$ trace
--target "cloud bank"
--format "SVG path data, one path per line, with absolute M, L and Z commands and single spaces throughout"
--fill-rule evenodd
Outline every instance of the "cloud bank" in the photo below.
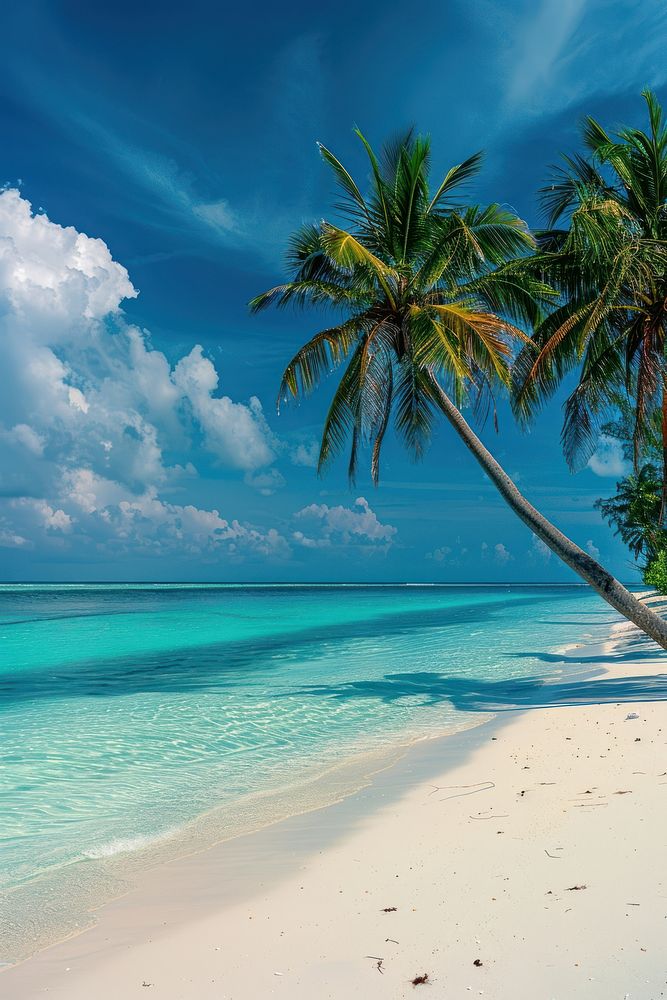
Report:
M 114 261 L 106 244 L 35 213 L 17 189 L 0 192 L 0 337 L 2 353 L 0 408 L 0 460 L 3 473 L 0 506 L 0 545 L 22 547 L 40 542 L 62 547 L 66 537 L 80 536 L 100 549 L 113 545 L 161 553 L 177 549 L 194 554 L 225 548 L 232 556 L 244 549 L 259 554 L 284 552 L 289 547 L 274 529 L 264 533 L 210 511 L 160 500 L 159 492 L 198 474 L 189 456 L 205 452 L 216 465 L 250 476 L 264 476 L 262 483 L 274 481 L 279 474 L 271 468 L 278 446 L 256 397 L 242 403 L 219 393 L 220 375 L 198 344 L 172 366 L 164 353 L 152 347 L 148 333 L 126 322 L 121 305 L 138 294 L 124 266 Z
M 171 493 L 192 485 L 202 461 L 267 497 L 286 484 L 274 463 L 280 454 L 294 465 L 313 466 L 317 449 L 311 440 L 290 448 L 272 433 L 257 397 L 242 402 L 220 393 L 220 373 L 198 344 L 173 363 L 151 344 L 149 333 L 127 322 L 121 305 L 138 295 L 125 268 L 114 260 L 106 244 L 37 214 L 16 188 L 0 192 L 0 346 L 3 362 L 0 374 L 0 547 L 48 552 L 72 552 L 79 558 L 119 557 L 128 553 L 156 557 L 173 555 L 234 563 L 250 559 L 281 561 L 291 557 L 294 548 L 389 549 L 397 529 L 381 523 L 363 497 L 351 507 L 312 504 L 294 514 L 294 524 L 307 524 L 309 533 L 284 527 L 258 527 L 213 509 L 173 501 Z

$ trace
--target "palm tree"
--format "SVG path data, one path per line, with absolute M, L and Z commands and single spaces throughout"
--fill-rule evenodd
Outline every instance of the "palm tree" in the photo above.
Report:
M 616 493 L 612 498 L 596 500 L 595 506 L 606 520 L 615 526 L 615 532 L 628 547 L 636 559 L 643 558 L 645 562 L 644 569 L 653 561 L 664 546 L 664 539 L 658 524 L 658 514 L 660 509 L 662 484 L 654 466 L 646 464 L 641 469 L 618 482 Z
M 322 156 L 333 172 L 342 196 L 338 208 L 348 228 L 326 222 L 302 227 L 291 239 L 288 254 L 289 280 L 256 297 L 249 305 L 254 312 L 272 304 L 336 308 L 340 320 L 314 336 L 297 353 L 285 370 L 278 400 L 307 394 L 336 367 L 345 365 L 324 423 L 319 462 L 320 473 L 350 440 L 349 475 L 354 478 L 361 444 L 370 447 L 372 477 L 378 483 L 382 445 L 393 411 L 397 433 L 414 456 L 422 456 L 437 414 L 443 414 L 514 512 L 553 551 L 622 614 L 667 648 L 667 624 L 640 602 L 591 557 L 549 522 L 524 498 L 463 417 L 460 407 L 468 401 L 481 416 L 493 405 L 493 390 L 507 386 L 513 345 L 527 339 L 520 326 L 539 324 L 553 292 L 533 276 L 529 255 L 534 243 L 523 222 L 499 205 L 460 207 L 455 200 L 456 189 L 479 170 L 480 153 L 451 168 L 433 193 L 428 187 L 430 142 L 411 133 L 386 146 L 378 158 L 362 134 L 357 132 L 369 158 L 371 190 L 366 198 L 346 168 L 328 149 L 320 146 Z
M 648 132 L 626 127 L 611 137 L 594 118 L 586 118 L 582 134 L 591 158 L 565 157 L 565 168 L 556 171 L 552 184 L 543 190 L 543 202 L 548 215 L 548 230 L 538 235 L 540 251 L 534 260 L 542 275 L 561 291 L 561 300 L 521 352 L 514 365 L 513 390 L 515 413 L 529 420 L 570 370 L 579 368 L 578 384 L 566 402 L 562 440 L 566 458 L 571 467 L 586 462 L 595 448 L 601 419 L 617 408 L 619 386 L 633 398 L 633 459 L 638 472 L 658 411 L 662 473 L 662 493 L 657 526 L 667 528 L 667 363 L 665 357 L 665 334 L 667 330 L 667 130 L 660 105 L 652 92 L 644 91 L 649 120 Z

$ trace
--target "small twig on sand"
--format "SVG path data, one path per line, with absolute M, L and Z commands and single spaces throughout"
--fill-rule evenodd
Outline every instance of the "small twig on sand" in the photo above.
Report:
M 562 859 L 557 856 L 553 855 L 549 853 L 549 851 L 545 849 L 545 854 L 550 858 L 558 860 L 560 860 Z
M 433 786 L 433 791 L 429 792 L 429 796 L 436 792 L 452 788 L 465 789 L 472 789 L 469 791 L 465 791 L 450 795 L 444 797 L 437 801 L 444 801 L 458 797 L 463 797 L 469 795 L 475 794 L 479 792 L 492 789 L 496 787 L 495 782 L 491 781 L 484 781 L 467 785 L 441 786 Z

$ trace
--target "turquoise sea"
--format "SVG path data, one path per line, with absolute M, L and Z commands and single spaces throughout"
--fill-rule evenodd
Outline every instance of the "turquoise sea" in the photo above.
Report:
M 4 961 L 12 960 L 81 923 L 88 907 L 121 888 L 136 867 L 202 840 L 209 842 L 264 823 L 326 795 L 326 774 L 336 775 L 345 761 L 359 760 L 419 738 L 477 725 L 498 709 L 525 703 L 543 680 L 577 669 L 561 648 L 569 643 L 606 636 L 614 616 L 596 596 L 581 588 L 393 586 L 3 585 L 0 589 L 0 871 Z

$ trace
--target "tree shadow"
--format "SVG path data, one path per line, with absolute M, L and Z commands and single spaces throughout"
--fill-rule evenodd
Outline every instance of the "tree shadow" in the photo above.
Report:
M 537 601 L 533 594 L 509 602 L 501 601 L 486 605 L 460 605 L 425 608 L 398 607 L 394 612 L 371 615 L 362 619 L 319 624 L 284 633 L 274 633 L 157 651 L 141 652 L 115 657 L 85 657 L 71 662 L 17 671 L 0 669 L 0 710 L 16 702 L 44 698 L 114 697 L 145 693 L 184 693 L 196 691 L 221 694 L 228 690 L 252 684 L 257 677 L 274 678 L 284 670 L 286 661 L 320 656 L 323 649 L 341 642 L 345 647 L 381 636 L 385 641 L 413 635 L 421 637 L 433 630 L 469 631 L 473 626 L 489 625 L 508 608 L 529 607 Z
M 494 681 L 453 676 L 432 672 L 416 673 L 394 673 L 373 681 L 355 681 L 339 685 L 312 685 L 297 693 L 343 701 L 350 699 L 368 699 L 392 704 L 404 699 L 418 699 L 426 706 L 448 703 L 464 712 L 482 712 L 597 704 L 667 700 L 667 674 L 613 678 L 583 678 L 564 681 L 550 681 L 540 677 L 519 678 Z
M 606 664 L 623 661 L 636 662 L 641 660 L 654 661 L 660 657 L 661 650 L 655 649 L 648 649 L 641 647 L 633 650 L 631 654 L 619 654 L 615 652 L 603 653 L 587 656 L 583 655 L 559 653 L 550 653 L 538 651 L 525 651 L 520 653 L 502 654 L 513 659 L 531 659 L 550 664 Z M 664 664 L 667 670 L 667 658 Z

